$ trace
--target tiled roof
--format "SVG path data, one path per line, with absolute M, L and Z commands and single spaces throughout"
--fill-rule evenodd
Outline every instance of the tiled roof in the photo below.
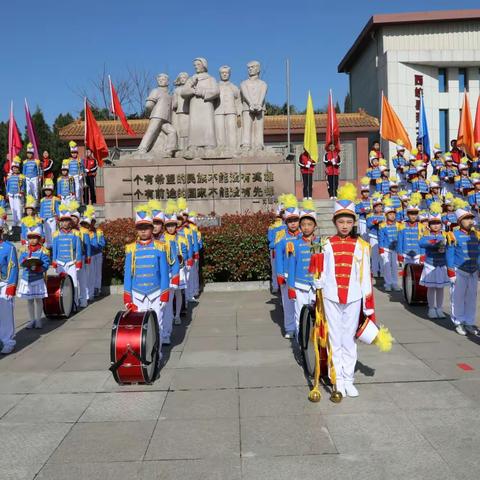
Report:
M 367 114 L 363 110 L 356 113 L 341 113 L 337 115 L 340 128 L 347 131 L 351 129 L 361 131 L 379 130 L 379 122 L 377 118 Z M 264 129 L 266 134 L 279 134 L 286 133 L 287 127 L 287 115 L 273 115 L 265 117 Z M 124 131 L 120 123 L 109 120 L 107 121 L 97 121 L 106 139 L 111 139 L 115 138 L 115 130 L 119 139 L 131 138 Z M 76 139 L 82 139 L 84 135 L 84 121 L 78 120 L 67 125 L 60 130 L 60 137 L 65 140 Z M 129 120 L 129 124 L 138 135 L 138 138 L 142 137 L 145 132 L 148 125 L 148 119 L 139 119 L 137 120 Z M 303 131 L 305 120 L 305 115 L 291 115 L 291 131 L 297 133 Z M 327 114 L 315 114 L 317 130 L 322 131 L 326 129 Z

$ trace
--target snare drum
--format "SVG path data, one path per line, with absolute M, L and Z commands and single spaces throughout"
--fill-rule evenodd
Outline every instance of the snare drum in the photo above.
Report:
M 427 302 L 427 287 L 420 285 L 420 280 L 423 268 L 423 265 L 419 264 L 407 264 L 404 269 L 403 282 L 403 291 L 406 302 L 410 305 L 419 304 L 423 304 Z
M 44 312 L 47 318 L 69 318 L 73 310 L 74 304 L 74 287 L 72 279 L 69 275 L 50 275 L 46 277 L 47 295 L 49 296 L 43 299 L 43 306 Z
M 118 384 L 151 384 L 156 380 L 159 370 L 159 356 L 160 338 L 156 313 L 151 310 L 144 312 L 121 311 L 117 313 L 112 326 L 111 345 L 110 353 L 111 357 L 111 370 L 115 379 Z

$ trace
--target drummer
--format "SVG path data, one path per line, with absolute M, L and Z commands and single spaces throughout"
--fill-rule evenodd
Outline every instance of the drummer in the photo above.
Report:
M 60 213 L 59 220 L 59 230 L 54 232 L 52 246 L 52 267 L 60 274 L 64 273 L 71 277 L 74 288 L 74 308 L 78 308 L 79 296 L 78 271 L 82 268 L 82 245 L 78 232 L 73 230 L 73 224 L 72 217 L 66 206 L 62 204 L 59 208 Z
M 447 274 L 446 259 L 446 242 L 447 234 L 442 231 L 442 222 L 441 218 L 442 206 L 440 202 L 433 202 L 430 207 L 430 214 L 428 222 L 429 230 L 420 238 L 419 246 L 425 250 L 425 260 L 420 280 L 420 285 L 427 287 L 428 313 L 428 317 L 432 319 L 439 318 L 446 318 L 443 309 L 443 305 L 444 287 L 448 286 L 450 282 Z
M 28 245 L 22 247 L 20 251 L 19 262 L 21 273 L 17 294 L 19 298 L 27 299 L 27 304 L 29 320 L 26 326 L 27 329 L 35 328 L 42 329 L 43 298 L 48 297 L 45 279 L 45 275 L 50 265 L 50 255 L 48 250 L 42 246 L 43 229 L 41 225 L 36 224 L 27 228 L 27 233 Z
M 359 324 L 359 318 L 362 310 L 365 317 L 375 319 L 373 294 L 370 267 L 370 245 L 352 232 L 356 220 L 354 200 L 356 196 L 356 188 L 351 184 L 346 184 L 339 189 L 333 217 L 333 221 L 337 232 L 334 236 L 327 240 L 323 247 L 323 263 L 319 280 L 315 281 L 317 288 L 322 288 L 325 313 L 328 325 L 328 337 L 332 352 L 332 360 L 336 375 L 336 388 L 343 396 L 356 397 L 360 394 L 354 385 L 354 373 L 357 360 L 357 349 L 355 341 L 355 337 Z
M 10 354 L 13 350 L 16 344 L 15 337 L 14 302 L 18 278 L 18 265 L 16 248 L 13 244 L 3 239 L 4 230 L 6 230 L 6 224 L 4 219 L 5 211 L 0 207 L 0 338 L 1 354 Z
M 150 210 L 147 205 L 141 205 L 136 208 L 136 219 L 135 224 L 138 237 L 136 241 L 126 245 L 125 254 L 124 279 L 124 302 L 126 310 L 137 311 L 144 311 L 153 310 L 156 314 L 159 327 L 160 337 L 159 341 L 161 346 L 163 313 L 169 298 L 169 289 L 170 285 L 168 264 L 164 245 L 154 240 L 153 235 L 153 222 Z
M 53 195 L 54 189 L 53 179 L 46 178 L 42 188 L 44 195 L 40 201 L 39 216 L 43 221 L 44 232 L 45 236 L 45 246 L 51 249 L 53 233 L 57 230 L 57 220 L 59 213 L 60 200 Z
M 421 194 L 417 192 L 412 194 L 407 210 L 407 219 L 404 223 L 404 228 L 399 232 L 398 239 L 398 260 L 400 268 L 407 264 L 414 263 L 420 263 L 420 257 L 423 252 L 419 245 L 419 239 L 423 234 L 423 226 L 418 222 L 419 212 L 419 205 L 421 201 Z

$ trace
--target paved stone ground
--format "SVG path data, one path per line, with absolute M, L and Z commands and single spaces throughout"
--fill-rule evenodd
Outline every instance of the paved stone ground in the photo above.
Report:
M 160 380 L 152 386 L 119 387 L 108 372 L 111 319 L 121 306 L 121 296 L 106 297 L 66 322 L 49 321 L 43 332 L 23 330 L 27 315 L 23 302 L 17 302 L 19 347 L 15 354 L 0 359 L 0 479 L 5 480 L 49 479 L 129 480 L 174 479 L 205 480 L 338 478 L 357 479 L 477 479 L 480 466 L 480 347 L 476 338 L 462 338 L 452 332 L 447 320 L 436 323 L 425 318 L 423 309 L 405 309 L 398 294 L 377 293 L 377 315 L 392 331 L 397 341 L 391 353 L 381 355 L 374 346 L 360 346 L 357 379 L 361 397 L 333 405 L 326 394 L 319 405 L 307 401 L 308 386 L 291 342 L 281 338 L 279 299 L 262 292 L 204 294 L 186 325 L 176 329 L 172 348 L 165 352 L 165 363 Z

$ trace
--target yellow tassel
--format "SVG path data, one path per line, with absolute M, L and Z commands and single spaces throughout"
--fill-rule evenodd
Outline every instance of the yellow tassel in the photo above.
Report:
M 306 211 L 315 211 L 315 205 L 313 201 L 314 200 L 304 200 L 302 203 L 302 208 Z
M 456 210 L 465 208 L 468 204 L 468 203 L 460 198 L 455 198 L 453 202 L 454 208 Z
M 0 217 L 4 217 L 6 212 L 5 213 L 5 209 L 2 207 L 0 207 Z
M 370 183 L 370 178 L 368 177 L 362 177 L 360 181 L 361 185 L 364 186 L 369 185 Z
M 422 199 L 422 197 L 421 193 L 417 192 L 416 192 L 411 195 L 411 204 L 413 205 L 417 205 L 417 206 L 421 203 Z
M 92 217 L 95 213 L 95 207 L 92 205 L 88 205 L 86 208 L 85 212 L 85 216 L 88 217 Z
M 170 215 L 174 214 L 177 210 L 177 203 L 175 200 L 171 199 L 170 198 L 167 202 L 166 206 L 165 211 L 166 214 Z
M 36 219 L 35 218 L 30 216 L 27 216 L 22 218 L 22 223 L 27 227 L 32 227 L 37 225 L 38 224 Z
M 283 199 L 283 205 L 285 208 L 286 209 L 291 208 L 295 208 L 298 206 L 298 202 L 296 197 L 292 194 L 286 194 Z
M 337 198 L 339 200 L 347 200 L 351 202 L 355 201 L 357 197 L 357 190 L 355 186 L 351 183 L 346 183 L 338 189 Z
M 186 210 L 187 208 L 187 202 L 185 198 L 183 197 L 179 197 L 177 203 L 178 204 L 178 208 L 182 211 Z
M 430 209 L 431 213 L 437 214 L 442 213 L 442 206 L 440 202 L 432 202 L 430 206 Z
M 373 343 L 378 347 L 381 352 L 389 352 L 392 348 L 393 340 L 394 340 L 388 328 L 381 326 L 377 335 Z
M 80 206 L 78 201 L 74 200 L 72 200 L 68 203 L 68 207 L 70 211 L 74 211 L 78 210 L 79 206 Z
M 162 210 L 162 207 L 161 202 L 160 202 L 157 200 L 150 200 L 148 203 L 149 208 L 152 210 L 158 210 L 158 211 Z

